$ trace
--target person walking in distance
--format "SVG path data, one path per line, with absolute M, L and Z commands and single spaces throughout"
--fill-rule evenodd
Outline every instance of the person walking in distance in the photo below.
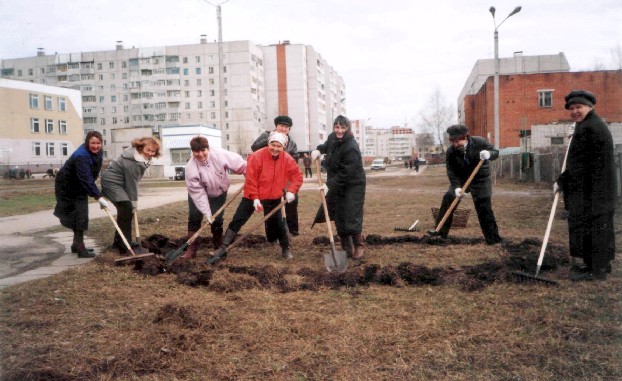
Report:
M 571 272 L 570 279 L 576 281 L 607 280 L 607 273 L 611 272 L 611 262 L 615 257 L 615 232 L 613 227 L 616 196 L 616 180 L 613 139 L 608 127 L 595 111 L 596 97 L 587 90 L 574 90 L 565 96 L 565 109 L 570 110 L 570 116 L 576 124 L 568 150 L 566 168 L 554 185 L 554 194 L 560 191 L 564 193 L 565 206 L 568 211 L 569 249 L 572 257 L 582 258 L 584 264 Z
M 133 215 L 137 210 L 139 183 L 146 171 L 152 165 L 152 159 L 160 157 L 160 141 L 156 138 L 150 136 L 135 139 L 131 142 L 131 146 L 127 149 L 116 159 L 112 161 L 108 167 L 102 174 L 101 182 L 103 195 L 112 202 L 117 210 L 117 223 L 125 238 L 130 241 L 132 234 L 132 227 Z M 119 233 L 115 231 L 113 246 L 121 255 L 127 254 L 128 250 Z M 133 242 L 130 246 L 139 247 L 139 243 Z
M 55 187 L 56 205 L 54 211 L 54 215 L 59 218 L 61 225 L 72 230 L 74 234 L 71 249 L 72 253 L 77 253 L 78 258 L 91 258 L 96 255 L 91 249 L 87 249 L 84 244 L 84 232 L 88 230 L 88 197 L 92 197 L 97 200 L 102 208 L 107 208 L 108 204 L 97 187 L 95 182 L 99 175 L 103 161 L 102 143 L 103 139 L 101 134 L 96 131 L 89 131 L 86 136 L 84 141 L 65 163 L 56 176 L 55 181 Z
M 204 137 L 196 136 L 190 142 L 192 156 L 185 167 L 185 179 L 188 190 L 189 215 L 188 220 L 188 238 L 192 237 L 200 228 L 204 217 L 210 220 L 214 249 L 218 249 L 222 245 L 224 212 L 213 219 L 212 214 L 223 206 L 226 200 L 230 182 L 228 175 L 228 171 L 238 174 L 245 174 L 247 163 L 239 154 L 215 147 L 210 148 L 208 140 Z M 196 257 L 197 243 L 196 239 L 186 250 L 182 257 L 188 259 Z
M 312 170 L 311 165 L 312 167 L 312 161 L 310 155 L 307 153 L 305 153 L 303 159 L 303 163 L 305 170 L 305 178 L 307 178 L 307 174 L 309 178 L 312 178 Z
M 435 223 L 437 227 L 456 197 L 461 197 L 465 193 L 471 193 L 479 222 L 486 244 L 492 245 L 501 242 L 491 200 L 492 194 L 492 181 L 489 161 L 498 159 L 499 151 L 495 150 L 492 144 L 482 137 L 469 135 L 467 125 L 453 125 L 446 129 L 451 145 L 446 152 L 446 170 L 450 183 L 449 188 L 443 197 L 440 209 Z M 453 218 L 453 211 L 447 219 L 439 232 L 432 230 L 427 233 L 431 235 L 438 235 L 446 239 L 449 232 Z M 463 185 L 472 173 L 481 159 L 485 161 L 473 179 L 468 189 L 461 189 Z
M 226 248 L 232 244 L 237 234 L 254 212 L 267 214 L 280 205 L 283 189 L 285 189 L 285 198 L 289 204 L 295 200 L 295 195 L 301 187 L 303 180 L 302 174 L 296 162 L 284 149 L 287 143 L 287 135 L 277 132 L 272 132 L 268 139 L 269 145 L 256 151 L 247 158 L 246 179 L 244 190 L 244 195 L 224 235 L 222 245 L 206 263 L 215 264 L 227 255 Z M 267 240 L 270 242 L 278 240 L 280 244 L 282 257 L 286 259 L 294 258 L 290 248 L 290 240 L 280 209 L 265 221 Z
M 296 160 L 298 153 L 297 146 L 293 138 L 289 135 L 293 124 L 292 120 L 289 116 L 283 115 L 275 117 L 274 121 L 275 127 L 274 132 L 278 132 L 283 134 L 287 137 L 287 141 L 284 147 L 284 151 L 286 152 Z M 299 235 L 298 210 L 298 197 L 297 194 L 294 201 L 286 205 L 285 210 L 289 233 L 295 236 Z M 270 131 L 264 131 L 255 141 L 251 146 L 251 150 L 254 152 L 269 145 L 268 139 L 271 133 Z
M 325 154 L 325 164 L 327 168 L 327 181 L 322 187 L 327 198 L 327 203 L 334 204 L 332 211 L 336 227 L 343 248 L 352 259 L 361 259 L 364 255 L 364 242 L 362 234 L 366 180 L 361 153 L 358 145 L 351 131 L 351 121 L 346 117 L 340 114 L 333 122 L 333 131 L 328 137 L 325 143 L 319 145 L 312 153 L 312 160 L 318 160 L 321 154 Z M 329 215 L 324 217 L 330 219 Z

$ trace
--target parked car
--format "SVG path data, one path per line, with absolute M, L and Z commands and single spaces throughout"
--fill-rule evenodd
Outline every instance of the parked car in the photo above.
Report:
M 185 168 L 183 167 L 175 167 L 175 174 L 174 179 L 177 180 L 185 180 Z
M 379 159 L 374 159 L 371 164 L 371 170 L 384 170 L 386 169 L 386 165 L 384 161 L 385 160 L 381 158 Z

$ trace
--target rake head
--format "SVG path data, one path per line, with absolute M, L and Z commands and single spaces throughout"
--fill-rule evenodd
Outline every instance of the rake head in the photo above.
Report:
M 558 286 L 559 282 L 534 275 L 523 272 L 513 271 L 512 273 L 512 277 L 516 283 L 534 283 L 543 284 L 549 286 Z
M 397 226 L 393 228 L 395 229 L 393 230 L 398 231 L 413 232 L 417 232 L 421 230 L 420 229 L 416 227 L 411 229 L 411 228 L 403 226 Z

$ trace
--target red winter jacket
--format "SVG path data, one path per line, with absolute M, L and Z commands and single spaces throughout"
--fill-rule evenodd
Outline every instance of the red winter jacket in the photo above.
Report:
M 244 197 L 252 200 L 256 199 L 265 200 L 281 199 L 284 190 L 296 194 L 302 185 L 303 179 L 302 174 L 295 160 L 287 152 L 282 152 L 275 161 L 272 156 L 269 147 L 264 147 L 251 154 L 247 159 L 247 165 L 245 178 Z

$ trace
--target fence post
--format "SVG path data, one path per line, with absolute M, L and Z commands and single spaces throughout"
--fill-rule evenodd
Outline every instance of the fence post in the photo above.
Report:
M 538 152 L 534 152 L 534 163 L 533 167 L 534 173 L 534 183 L 540 183 L 541 181 L 541 175 L 540 164 L 541 166 L 540 153 Z

